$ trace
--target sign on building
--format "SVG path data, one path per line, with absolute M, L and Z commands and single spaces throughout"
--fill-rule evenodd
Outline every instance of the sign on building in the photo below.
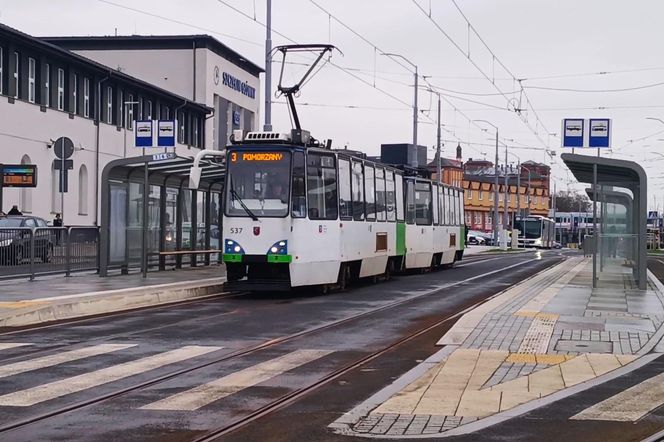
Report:
M 15 165 L 5 164 L 0 166 L 0 173 L 2 176 L 2 187 L 37 187 L 37 165 Z

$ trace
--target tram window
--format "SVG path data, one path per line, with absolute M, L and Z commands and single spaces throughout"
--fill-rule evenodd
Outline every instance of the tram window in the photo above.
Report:
M 339 174 L 339 183 L 340 215 L 342 219 L 347 219 L 352 218 L 352 210 L 351 187 L 350 185 L 351 181 L 351 177 L 350 164 L 349 160 L 341 159 L 338 160 Z
M 421 225 L 431 225 L 432 221 L 431 206 L 431 187 L 430 183 L 420 182 L 416 182 L 415 187 L 415 204 L 416 224 Z
M 445 198 L 446 212 L 446 224 L 450 225 L 453 224 L 452 218 L 453 214 L 452 205 L 452 196 L 451 198 L 452 189 L 448 188 L 446 192 Z
M 397 174 L 395 175 L 396 183 L 396 192 L 395 196 L 396 210 L 396 217 L 398 222 L 404 222 L 404 202 L 403 183 L 403 179 L 402 175 Z
M 459 203 L 459 197 L 457 189 L 453 190 L 453 202 L 454 212 L 453 223 L 454 225 L 458 225 L 458 219 L 459 209 L 458 211 Z
M 443 186 L 440 187 L 439 198 L 439 214 L 440 224 L 443 225 L 447 224 L 446 219 L 445 212 L 444 195 L 445 197 L 446 188 Z
M 460 203 L 460 216 L 459 218 L 460 224 L 465 224 L 465 208 L 463 203 Z M 463 201 L 463 191 L 460 191 L 461 196 L 460 201 Z
M 304 152 L 293 152 L 293 165 L 292 188 L 292 218 L 302 218 L 306 217 L 306 201 L 305 178 L 305 167 Z
M 386 171 L 386 201 L 387 217 L 387 221 L 392 222 L 396 221 L 396 214 L 395 206 L 396 202 L 395 195 L 394 171 Z
M 438 184 L 434 184 L 433 187 L 432 209 L 433 219 L 433 224 L 438 226 L 439 222 L 438 202 L 439 198 L 438 196 L 439 194 L 439 188 Z
M 332 156 L 315 154 L 311 153 L 307 155 L 307 198 L 309 218 L 313 220 L 333 220 L 338 218 L 337 184 L 336 177 L 335 158 Z
M 370 165 L 365 165 L 365 181 L 366 221 L 372 221 L 376 219 L 375 187 L 374 174 L 374 167 Z
M 356 221 L 362 221 L 365 219 L 364 200 L 364 185 L 363 166 L 361 162 L 353 161 L 352 163 L 351 186 L 353 213 L 353 219 Z
M 385 205 L 386 207 L 385 181 L 385 170 L 382 168 L 376 168 L 376 217 L 378 221 L 386 221 Z
M 405 182 L 406 190 L 405 201 L 406 211 L 406 215 L 405 220 L 407 224 L 415 224 L 415 185 L 414 181 L 406 180 Z

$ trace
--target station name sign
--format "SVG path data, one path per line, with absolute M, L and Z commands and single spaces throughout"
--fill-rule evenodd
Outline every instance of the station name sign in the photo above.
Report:
M 222 77 L 222 84 L 232 89 L 237 91 L 246 96 L 250 98 L 255 99 L 256 93 L 256 89 L 248 84 L 248 82 L 244 82 L 230 74 L 223 72 Z

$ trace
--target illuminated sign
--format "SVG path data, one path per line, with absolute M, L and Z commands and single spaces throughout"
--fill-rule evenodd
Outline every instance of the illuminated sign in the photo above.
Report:
M 280 161 L 284 159 L 284 154 L 277 152 L 240 152 L 242 153 L 235 152 L 231 152 L 231 162 L 243 161 Z
M 36 187 L 37 183 L 37 165 L 0 165 L 0 169 L 2 169 L 2 187 Z

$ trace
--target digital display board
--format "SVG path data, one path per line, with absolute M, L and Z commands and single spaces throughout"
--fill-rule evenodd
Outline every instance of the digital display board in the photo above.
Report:
M 0 165 L 0 167 L 2 174 L 2 187 L 37 187 L 37 165 Z
M 278 162 L 288 158 L 283 153 L 279 152 L 231 152 L 230 157 L 231 162 L 241 162 L 255 161 L 274 162 Z

